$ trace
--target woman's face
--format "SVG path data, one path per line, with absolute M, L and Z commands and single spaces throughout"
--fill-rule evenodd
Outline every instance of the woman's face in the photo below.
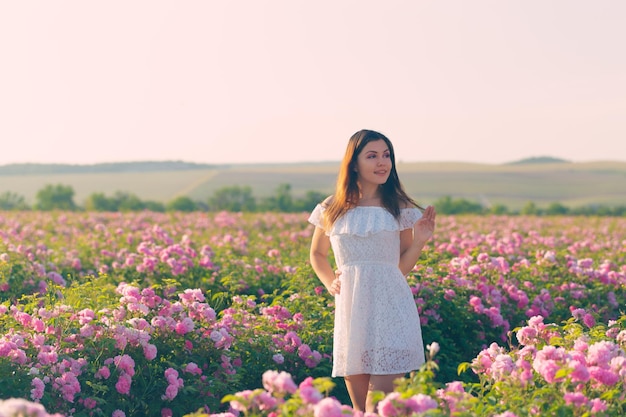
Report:
M 390 151 L 385 141 L 381 139 L 372 141 L 366 144 L 357 158 L 356 170 L 357 172 L 357 180 L 362 184 L 369 183 L 377 185 L 385 184 L 391 172 L 392 166 Z

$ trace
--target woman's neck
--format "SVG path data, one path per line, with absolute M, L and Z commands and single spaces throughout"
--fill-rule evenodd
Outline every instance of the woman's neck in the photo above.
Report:
M 380 204 L 381 200 L 381 194 L 378 186 L 374 186 L 370 187 L 359 187 L 359 204 L 365 205 Z

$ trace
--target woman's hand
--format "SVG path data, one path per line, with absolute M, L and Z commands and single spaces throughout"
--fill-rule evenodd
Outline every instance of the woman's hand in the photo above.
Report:
M 329 289 L 330 294 L 334 296 L 335 295 L 339 294 L 341 289 L 341 283 L 340 279 L 341 271 L 337 270 L 335 270 L 335 278 L 331 284 L 330 288 Z
M 424 211 L 421 218 L 414 224 L 414 240 L 422 244 L 423 244 L 431 238 L 434 232 L 435 226 L 435 222 L 436 214 L 434 206 L 428 206 Z

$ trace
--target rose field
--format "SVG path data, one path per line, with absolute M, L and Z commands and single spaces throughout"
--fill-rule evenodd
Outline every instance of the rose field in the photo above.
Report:
M 0 213 L 0 416 L 262 416 L 321 416 L 364 415 L 351 409 L 342 379 L 331 379 L 333 299 L 319 283 L 307 259 L 313 228 L 307 221 L 308 213 L 118 213 L 25 211 Z M 428 360 L 422 369 L 398 381 L 395 392 L 378 396 L 376 416 L 626 416 L 626 218 L 596 217 L 488 216 L 438 216 L 436 232 L 408 279 L 419 310 Z

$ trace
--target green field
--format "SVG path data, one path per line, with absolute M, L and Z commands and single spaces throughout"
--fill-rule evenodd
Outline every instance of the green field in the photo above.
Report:
M 541 207 L 556 201 L 571 207 L 591 205 L 604 205 L 609 206 L 626 205 L 626 162 L 558 163 L 503 165 L 460 163 L 398 163 L 398 171 L 407 191 L 422 204 L 428 204 L 443 196 L 468 199 L 486 205 L 503 204 L 512 209 L 519 209 L 530 200 Z M 290 184 L 294 196 L 298 197 L 311 190 L 327 193 L 332 193 L 339 162 L 265 165 L 234 165 L 225 168 L 169 171 L 36 175 L 0 175 L 0 193 L 8 191 L 24 196 L 28 204 L 34 203 L 37 191 L 48 184 L 62 184 L 72 186 L 75 192 L 75 202 L 81 206 L 90 194 L 100 192 L 111 195 L 117 191 L 124 191 L 137 195 L 140 199 L 166 202 L 178 196 L 186 195 L 198 200 L 206 201 L 217 189 L 235 185 L 251 187 L 255 196 L 261 198 L 272 194 L 278 185 L 284 183 Z

